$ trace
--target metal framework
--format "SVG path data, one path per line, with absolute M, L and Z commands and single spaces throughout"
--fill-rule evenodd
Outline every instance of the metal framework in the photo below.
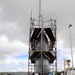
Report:
M 39 73 L 41 75 L 52 73 L 58 74 L 57 73 L 57 44 L 56 40 L 57 42 L 56 37 L 56 28 L 57 30 L 56 25 L 56 20 L 53 20 L 51 19 L 47 21 L 43 21 L 43 17 L 41 15 L 40 20 L 40 26 L 39 24 L 39 20 L 35 20 L 34 17 L 33 19 L 31 15 L 30 20 L 30 25 L 29 40 L 29 51 L 28 66 L 28 75 L 30 75 L 34 73 Z

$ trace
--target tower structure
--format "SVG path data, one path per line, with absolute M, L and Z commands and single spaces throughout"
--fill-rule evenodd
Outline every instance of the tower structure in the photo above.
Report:
M 57 69 L 57 67 L 56 62 L 57 64 L 57 58 L 56 60 L 57 56 L 56 51 L 57 53 L 56 49 L 57 51 L 56 44 L 56 20 L 49 19 L 51 20 L 47 21 L 43 21 L 42 16 L 41 17 L 40 23 L 41 23 L 39 27 L 39 20 L 36 20 L 31 17 L 30 20 L 30 27 L 29 42 L 29 55 L 28 64 L 29 62 L 28 66 L 28 70 L 30 75 L 31 75 L 31 73 L 29 69 L 30 69 L 30 66 L 32 71 L 32 64 L 34 69 L 32 73 L 34 72 L 35 73 L 40 73 L 38 74 L 43 75 L 51 73 L 51 71 L 54 72 L 52 71 L 53 69 L 55 73 Z M 52 68 L 53 65 L 54 68 Z
M 39 0 L 39 19 L 37 20 L 31 17 L 33 16 L 31 14 L 30 21 L 30 26 L 29 41 L 29 51 L 28 66 L 28 75 L 48 75 L 50 73 L 55 72 L 56 74 L 57 68 L 57 55 L 56 40 L 56 20 L 51 19 L 47 21 L 45 21 L 43 20 L 43 16 L 41 14 L 41 0 Z

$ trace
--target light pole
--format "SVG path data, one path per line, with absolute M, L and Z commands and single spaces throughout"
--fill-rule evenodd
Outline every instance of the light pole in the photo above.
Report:
M 68 27 L 69 28 L 70 40 L 71 49 L 71 53 L 72 65 L 72 75 L 73 75 L 74 71 L 73 73 L 74 66 L 73 61 L 73 55 L 72 44 L 71 32 L 71 29 L 72 25 L 70 23 Z

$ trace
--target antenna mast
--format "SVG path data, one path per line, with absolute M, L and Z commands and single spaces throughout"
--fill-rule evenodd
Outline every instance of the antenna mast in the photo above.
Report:
M 43 26 L 41 24 L 42 20 L 41 22 L 41 16 L 42 18 L 41 13 L 41 0 L 39 0 L 39 27 L 41 27 L 41 75 L 43 75 L 43 35 L 42 37 L 43 31 Z
M 40 26 L 41 14 L 41 0 L 39 0 L 39 26 Z

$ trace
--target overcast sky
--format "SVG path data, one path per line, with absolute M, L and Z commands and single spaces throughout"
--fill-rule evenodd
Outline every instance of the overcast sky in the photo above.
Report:
M 0 0 L 0 71 L 27 71 L 27 62 L 28 56 L 27 58 L 28 52 L 28 48 L 29 34 L 30 20 L 30 16 L 31 8 L 33 11 L 33 16 L 36 20 L 38 17 L 38 11 L 39 13 L 38 8 L 39 8 L 38 6 L 39 0 Z M 63 62 L 64 58 L 67 59 L 71 59 L 70 42 L 69 32 L 68 25 L 71 24 L 72 24 L 71 30 L 72 36 L 71 34 L 72 38 L 72 42 L 73 54 L 75 58 L 75 29 L 74 31 L 75 27 L 75 0 L 42 0 L 42 12 L 44 19 L 45 20 L 49 20 L 50 18 L 58 20 L 57 21 L 57 38 L 58 60 L 59 61 L 58 64 L 58 70 L 63 70 L 64 67 L 62 66 L 64 65 Z M 74 58 L 74 62 L 75 64 L 75 60 Z

